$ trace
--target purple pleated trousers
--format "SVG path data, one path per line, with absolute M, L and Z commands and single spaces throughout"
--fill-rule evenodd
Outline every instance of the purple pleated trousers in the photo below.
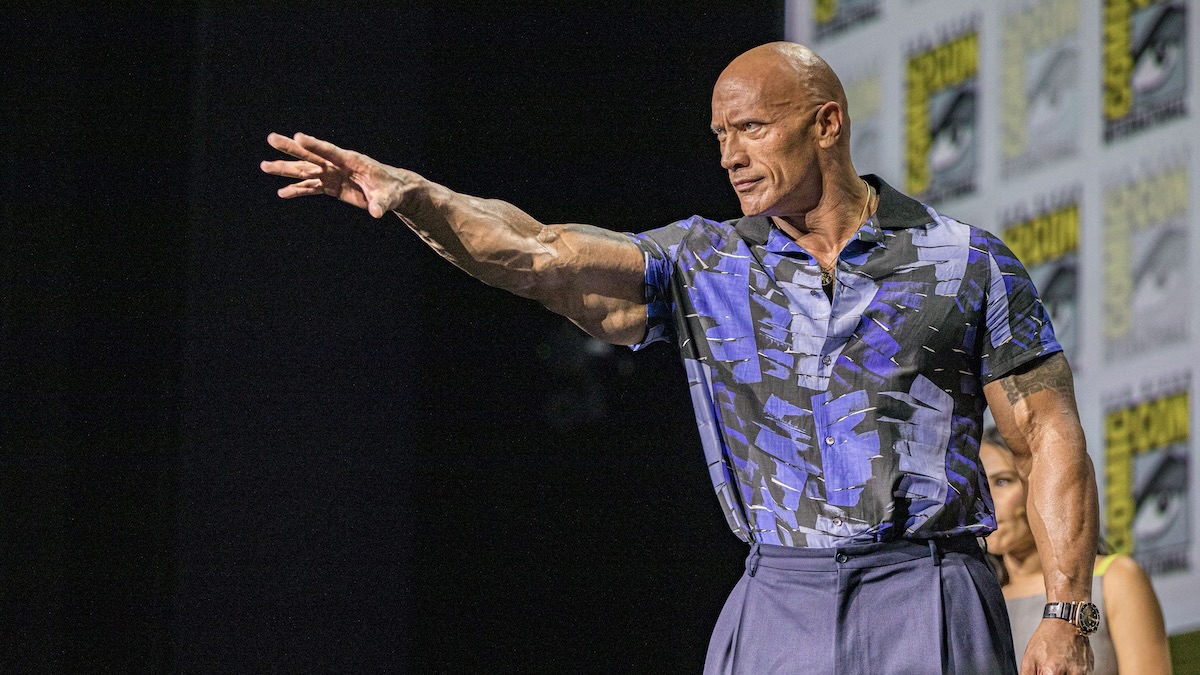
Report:
M 946 540 L 898 541 L 824 549 L 799 548 L 753 544 L 744 572 L 725 604 L 711 638 L 704 673 L 708 675 L 828 674 L 915 675 L 1016 675 L 1017 669 L 1007 612 L 999 584 L 973 537 Z

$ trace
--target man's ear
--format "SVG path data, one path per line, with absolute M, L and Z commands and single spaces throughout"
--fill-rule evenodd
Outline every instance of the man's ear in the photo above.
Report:
M 829 101 L 822 105 L 816 114 L 815 129 L 819 145 L 823 148 L 829 148 L 835 146 L 839 140 L 844 128 L 844 113 L 842 108 L 836 101 Z

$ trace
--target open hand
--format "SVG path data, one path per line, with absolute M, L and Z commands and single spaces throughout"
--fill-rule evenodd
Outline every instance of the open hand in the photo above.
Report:
M 373 217 L 379 218 L 400 205 L 408 172 L 385 165 L 361 153 L 345 150 L 325 141 L 298 132 L 292 139 L 276 133 L 270 133 L 267 140 L 271 146 L 297 159 L 262 161 L 260 167 L 265 173 L 299 180 L 278 190 L 278 195 L 285 199 L 313 195 L 328 195 L 360 208 L 366 208 Z

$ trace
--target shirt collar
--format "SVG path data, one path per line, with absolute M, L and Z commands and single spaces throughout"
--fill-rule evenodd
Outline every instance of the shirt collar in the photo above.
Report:
M 859 231 L 859 238 L 869 241 L 879 241 L 883 235 L 879 230 L 902 229 L 922 226 L 931 222 L 932 218 L 924 205 L 893 188 L 875 174 L 869 174 L 861 177 L 878 192 L 879 202 L 875 213 L 866 226 Z M 759 245 L 765 244 L 768 240 L 773 224 L 768 216 L 746 216 L 736 221 L 735 228 L 743 238 Z

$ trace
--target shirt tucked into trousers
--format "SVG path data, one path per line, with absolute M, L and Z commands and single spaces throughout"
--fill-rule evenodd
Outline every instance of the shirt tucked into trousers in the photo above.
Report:
M 908 675 L 1008 675 L 1017 673 L 1009 622 L 999 585 L 974 538 L 961 537 L 947 540 L 900 541 L 822 549 L 756 544 L 751 549 L 744 573 L 723 607 L 709 646 L 704 675 L 765 675 L 775 673 L 836 674 L 901 673 Z
M 698 216 L 630 237 L 643 251 L 646 268 L 647 334 L 639 347 L 661 340 L 674 342 L 681 351 L 706 462 L 715 492 L 732 532 L 751 546 L 746 572 L 729 597 L 712 639 L 705 672 L 762 675 L 771 673 L 904 675 L 1016 673 L 1012 639 L 999 586 L 975 540 L 996 529 L 993 508 L 978 453 L 985 412 L 984 385 L 1061 349 L 1028 272 L 1001 240 L 985 230 L 956 221 L 900 193 L 875 176 L 862 177 L 879 195 L 878 207 L 838 255 L 832 293 L 825 294 L 819 261 L 763 215 L 718 223 Z

